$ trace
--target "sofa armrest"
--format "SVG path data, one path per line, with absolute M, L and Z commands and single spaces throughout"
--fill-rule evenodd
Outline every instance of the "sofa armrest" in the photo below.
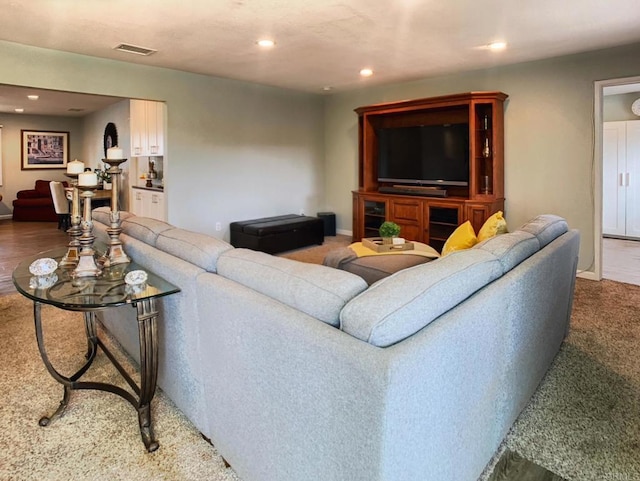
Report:
M 16 195 L 18 199 L 25 199 L 38 198 L 42 197 L 36 190 L 31 189 L 27 190 L 18 191 Z

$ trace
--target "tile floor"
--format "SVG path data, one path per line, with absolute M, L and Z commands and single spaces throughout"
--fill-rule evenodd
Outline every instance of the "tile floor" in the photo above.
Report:
M 603 278 L 627 283 L 631 284 L 640 285 L 640 240 L 632 240 L 608 238 L 603 238 L 603 246 L 602 257 L 603 261 L 602 274 Z

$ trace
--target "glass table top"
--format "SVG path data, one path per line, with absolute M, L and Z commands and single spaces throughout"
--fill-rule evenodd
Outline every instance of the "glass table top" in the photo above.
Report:
M 24 259 L 13 272 L 13 282 L 19 292 L 30 299 L 69 310 L 83 310 L 98 309 L 133 303 L 147 299 L 156 298 L 180 292 L 180 288 L 170 283 L 159 276 L 133 262 L 105 268 L 100 276 L 74 278 L 70 275 L 74 269 L 58 267 L 53 273 L 45 276 L 35 276 L 29 271 L 30 264 L 39 259 L 52 257 L 58 264 L 67 251 L 67 247 L 43 252 Z M 146 283 L 138 286 L 127 285 L 124 280 L 126 274 L 135 270 L 144 270 L 148 276 Z M 106 246 L 95 244 L 94 249 L 100 253 L 107 251 Z

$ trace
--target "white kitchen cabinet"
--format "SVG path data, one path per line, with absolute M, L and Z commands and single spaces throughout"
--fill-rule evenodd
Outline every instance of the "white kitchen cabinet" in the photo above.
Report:
M 613 236 L 640 238 L 640 120 L 635 121 L 625 121 L 605 122 L 603 126 L 603 234 Z
M 130 208 L 131 213 L 138 216 L 145 216 L 143 215 L 145 200 L 142 198 L 145 196 L 145 192 L 142 189 L 131 189 Z
M 164 114 L 165 108 L 164 103 L 160 102 L 141 100 L 130 100 L 131 157 L 146 156 L 164 156 Z
M 138 216 L 147 217 L 156 219 L 166 221 L 166 213 L 164 193 L 159 191 L 142 189 L 138 188 L 132 188 L 131 211 L 132 213 Z

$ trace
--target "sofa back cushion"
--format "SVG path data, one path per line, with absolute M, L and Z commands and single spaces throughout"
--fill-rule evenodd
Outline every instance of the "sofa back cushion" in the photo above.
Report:
M 556 238 L 568 231 L 568 225 L 564 218 L 551 214 L 544 214 L 536 217 L 521 226 L 519 230 L 531 233 L 538 239 L 541 249 Z
M 223 252 L 233 249 L 233 246 L 221 240 L 211 236 L 182 229 L 174 228 L 172 229 L 164 230 L 158 234 L 156 242 L 156 247 L 161 250 L 181 259 L 185 260 L 210 272 L 216 272 L 218 259 Z
M 471 249 L 452 253 L 446 256 L 428 263 L 398 272 L 378 282 L 348 303 L 340 313 L 341 329 L 357 338 L 379 347 L 390 346 L 412 335 L 495 279 L 502 275 L 502 265 L 494 255 L 482 249 Z
M 529 257 L 539 250 L 539 241 L 533 234 L 519 230 L 512 233 L 499 235 L 490 238 L 474 246 L 474 249 L 481 249 L 491 253 L 500 261 L 502 267 L 503 273 L 507 272 L 525 259 Z
M 46 180 L 36 180 L 34 189 L 38 194 L 41 197 L 45 197 L 50 198 L 52 197 L 50 189 L 50 181 Z
M 157 239 L 159 234 L 170 229 L 175 229 L 172 225 L 162 221 L 150 218 L 134 216 L 131 216 L 124 220 L 121 225 L 124 233 L 149 245 L 155 247 Z
M 358 276 L 344 271 L 323 266 L 299 262 L 243 248 L 236 248 L 225 252 L 220 255 L 217 266 L 218 274 L 232 280 L 336 327 L 339 325 L 339 314 L 345 304 L 355 296 L 367 288 L 366 282 Z
M 111 211 L 110 207 L 103 206 L 93 209 L 92 214 L 92 219 L 101 223 L 108 226 L 110 225 L 110 215 Z M 123 221 L 134 215 L 129 212 L 123 211 L 119 211 L 120 221 Z

